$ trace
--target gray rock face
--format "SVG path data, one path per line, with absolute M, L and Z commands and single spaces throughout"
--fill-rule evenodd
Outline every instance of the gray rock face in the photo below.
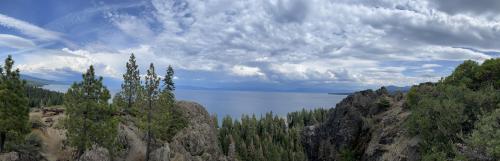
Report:
M 170 156 L 173 161 L 181 160 L 192 161 L 208 161 L 227 160 L 218 146 L 217 131 L 215 127 L 215 123 L 211 117 L 205 109 L 200 105 L 196 103 L 192 102 L 182 101 L 176 102 L 176 108 L 179 108 L 185 115 L 189 120 L 188 126 L 179 132 L 174 136 L 173 140 L 170 144 L 171 154 Z
M 0 154 L 0 161 L 18 161 L 20 160 L 19 157 L 18 153 L 16 152 L 9 152 L 11 153 Z
M 78 160 L 79 161 L 110 161 L 109 154 L 108 150 L 104 148 L 100 147 L 95 147 L 95 145 L 92 149 L 83 153 Z
M 415 161 L 420 159 L 417 151 L 418 140 L 414 138 L 410 138 L 406 137 L 406 131 L 401 126 L 403 122 L 410 113 L 402 108 L 403 103 L 402 94 L 389 95 L 385 89 L 381 89 L 376 91 L 368 90 L 354 93 L 346 98 L 338 104 L 334 110 L 328 114 L 328 120 L 322 124 L 313 126 L 306 127 L 303 132 L 302 142 L 305 148 L 308 159 L 312 161 L 341 160 L 348 154 L 355 154 L 357 160 L 366 161 L 380 161 L 384 160 L 399 161 Z M 387 99 L 392 105 L 388 108 L 379 107 L 378 102 L 382 99 Z
M 151 151 L 150 157 L 150 161 L 170 161 L 170 155 L 171 151 L 170 150 L 168 142 L 167 144 L 165 144 L 160 148 L 157 149 L 152 152 Z

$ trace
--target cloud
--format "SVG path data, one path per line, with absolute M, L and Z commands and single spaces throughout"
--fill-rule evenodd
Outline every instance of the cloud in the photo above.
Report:
M 442 65 L 436 64 L 424 64 L 420 67 L 425 68 L 435 68 L 442 67 Z
M 36 46 L 36 44 L 32 41 L 31 40 L 20 37 L 14 35 L 4 34 L 0 34 L 0 46 L 11 48 L 22 49 L 28 48 L 32 48 Z
M 270 1 L 264 6 L 267 10 L 273 17 L 275 21 L 282 23 L 298 22 L 299 23 L 303 22 L 306 19 L 309 12 L 309 3 L 305 0 L 279 0 L 275 1 Z
M 33 71 L 43 69 L 48 71 L 66 69 L 78 71 L 91 64 L 102 67 L 101 74 L 120 79 L 127 58 L 130 53 L 135 53 L 141 67 L 152 62 L 161 69 L 171 64 L 182 76 L 179 81 L 193 81 L 197 79 L 230 82 L 236 79 L 306 87 L 343 86 L 408 85 L 424 81 L 435 81 L 448 73 L 435 70 L 454 65 L 464 60 L 471 59 L 480 62 L 495 56 L 489 53 L 499 53 L 500 29 L 499 18 L 486 12 L 480 12 L 475 6 L 455 5 L 450 1 L 411 1 L 377 0 L 370 1 L 358 0 L 256 0 L 252 1 L 238 0 L 213 0 L 209 1 L 189 0 L 153 0 L 110 7 L 105 5 L 74 12 L 52 22 L 69 22 L 61 27 L 50 25 L 51 29 L 60 29 L 72 39 L 80 40 L 83 46 L 58 50 L 50 50 L 49 54 L 42 54 L 35 52 L 28 54 L 32 59 L 24 61 L 24 69 Z M 95 27 L 70 28 L 82 23 Z M 75 23 L 70 23 L 74 17 L 82 17 Z M 45 60 L 49 58 L 59 61 L 54 63 Z M 491 4 L 490 8 L 495 8 L 495 4 Z
M 265 74 L 261 72 L 260 68 L 256 67 L 253 67 L 241 65 L 236 65 L 232 67 L 230 71 L 234 74 L 240 76 L 252 76 L 265 77 Z
M 469 13 L 478 14 L 486 14 L 488 13 L 493 14 L 497 14 L 500 9 L 500 1 L 494 0 L 476 0 L 472 1 L 468 0 L 439 0 L 435 1 L 429 1 L 434 5 L 438 8 L 438 9 L 451 14 Z
M 15 29 L 28 36 L 36 38 L 42 40 L 56 40 L 60 39 L 61 34 L 53 31 L 46 30 L 37 26 L 24 21 L 20 20 L 1 14 L 0 15 L 0 25 L 6 27 Z

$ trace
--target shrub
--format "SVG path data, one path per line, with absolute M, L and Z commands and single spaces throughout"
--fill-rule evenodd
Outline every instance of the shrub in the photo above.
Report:
M 475 129 L 467 140 L 470 145 L 477 150 L 479 150 L 494 158 L 500 158 L 500 108 L 492 113 L 481 118 L 475 125 Z

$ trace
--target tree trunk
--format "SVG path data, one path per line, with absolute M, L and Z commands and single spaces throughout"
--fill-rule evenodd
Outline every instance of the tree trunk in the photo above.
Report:
M 150 96 L 149 101 L 149 108 L 147 118 L 148 125 L 147 126 L 148 129 L 147 134 L 147 139 L 146 156 L 146 161 L 149 161 L 150 146 L 151 140 L 151 119 L 152 115 L 151 117 L 152 105 L 152 99 Z
M 82 114 L 84 115 L 83 121 L 83 125 L 82 129 L 83 137 L 80 139 L 84 139 L 77 148 L 77 154 L 76 159 L 78 159 L 84 153 L 85 149 L 85 144 L 87 140 L 86 141 L 87 135 L 87 128 L 88 130 L 87 124 L 87 120 L 88 116 L 87 115 L 89 111 L 89 108 L 87 103 L 86 107 L 86 111 Z
M 4 146 L 6 138 L 6 133 L 4 132 L 0 132 L 0 153 L 4 151 Z
M 128 114 L 131 114 L 130 110 L 131 112 L 132 102 L 132 87 L 129 87 L 129 91 L 128 100 L 127 108 L 125 112 Z

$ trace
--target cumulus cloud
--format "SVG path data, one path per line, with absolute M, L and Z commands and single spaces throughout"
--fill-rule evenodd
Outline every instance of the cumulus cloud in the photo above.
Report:
M 94 41 L 90 40 L 80 48 L 56 50 L 67 55 L 54 55 L 54 59 L 62 62 L 55 65 L 42 61 L 26 61 L 24 68 L 31 70 L 51 68 L 79 70 L 84 66 L 91 64 L 99 64 L 104 68 L 100 73 L 119 78 L 123 70 L 123 64 L 130 53 L 136 53 L 139 63 L 146 64 L 153 62 L 159 66 L 173 65 L 177 69 L 187 72 L 218 73 L 222 71 L 227 72 L 224 76 L 216 75 L 223 81 L 231 80 L 234 76 L 240 79 L 251 79 L 258 77 L 260 81 L 288 84 L 309 85 L 341 84 L 382 85 L 408 85 L 425 81 L 434 81 L 448 73 L 435 73 L 439 68 L 469 59 L 481 62 L 494 56 L 484 51 L 499 52 L 500 48 L 497 44 L 500 40 L 500 18 L 485 13 L 495 11 L 496 1 L 454 3 L 462 0 L 451 1 L 341 0 L 326 1 L 322 0 L 213 0 L 209 1 L 189 0 L 152 0 L 146 2 L 130 6 L 107 9 L 101 6 L 97 11 L 102 12 L 108 26 L 89 31 L 88 35 L 100 35 L 104 31 L 115 31 Z M 484 3 L 493 9 L 479 12 Z M 7 25 L 4 15 L 4 20 L 0 19 L 0 24 Z
M 256 67 L 252 67 L 241 65 L 236 65 L 232 67 L 230 71 L 234 74 L 240 76 L 255 76 L 264 77 L 265 75 L 265 74 L 261 72 L 260 68 Z

